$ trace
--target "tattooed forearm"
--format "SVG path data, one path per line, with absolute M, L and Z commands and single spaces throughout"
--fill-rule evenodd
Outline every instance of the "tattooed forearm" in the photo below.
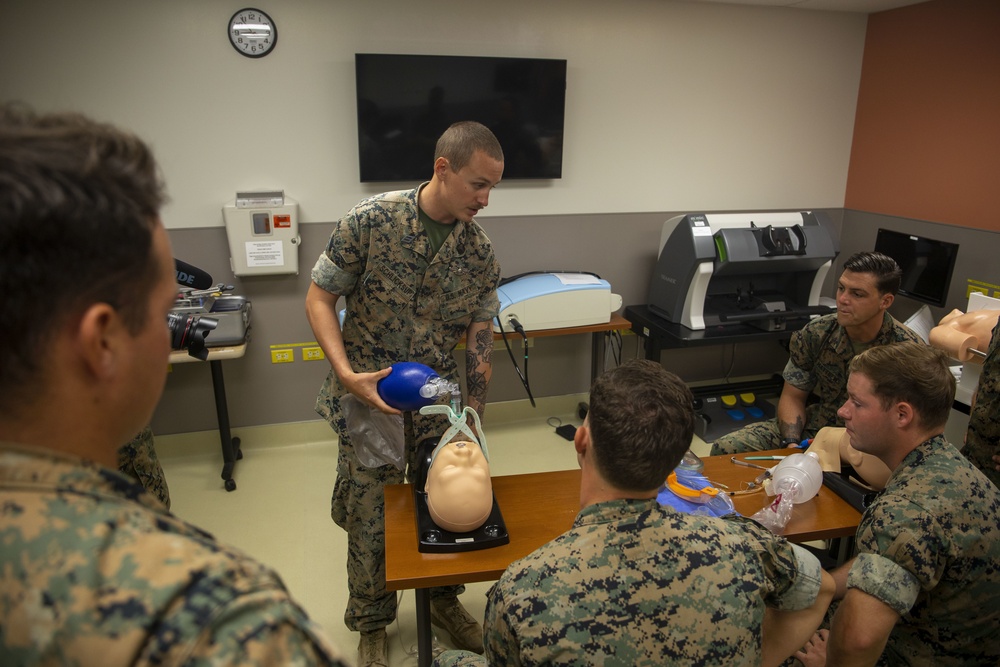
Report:
M 466 358 L 466 369 L 468 393 L 467 404 L 479 413 L 480 419 L 484 415 L 487 393 L 492 373 L 493 336 L 489 322 L 477 326 L 470 327 L 470 331 L 473 335 L 467 339 Z
M 800 418 L 796 418 L 794 422 L 790 422 L 779 420 L 779 430 L 782 438 L 793 438 L 797 439 L 801 436 L 804 426 L 803 420 Z

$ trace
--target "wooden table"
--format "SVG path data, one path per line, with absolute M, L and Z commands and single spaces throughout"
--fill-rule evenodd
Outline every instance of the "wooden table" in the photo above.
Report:
M 510 536 L 509 544 L 483 550 L 455 553 L 419 553 L 413 487 L 409 484 L 385 486 L 386 585 L 389 590 L 416 589 L 418 664 L 422 667 L 431 664 L 430 587 L 497 580 L 511 562 L 525 556 L 570 528 L 579 510 L 580 470 L 572 470 L 493 477 L 493 489 Z M 797 506 L 783 535 L 794 542 L 853 536 L 860 520 L 859 513 L 824 486 L 814 499 Z M 733 464 L 728 456 L 704 457 L 706 477 L 736 490 L 744 483 L 752 480 L 762 471 Z M 734 497 L 734 504 L 740 513 L 750 517 L 770 500 L 763 492 Z M 766 467 L 776 465 L 779 461 L 753 461 Z M 767 454 L 790 454 L 799 450 L 778 450 Z

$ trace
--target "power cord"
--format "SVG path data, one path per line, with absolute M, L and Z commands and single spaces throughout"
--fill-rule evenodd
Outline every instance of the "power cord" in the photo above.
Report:
M 731 349 L 731 358 L 728 369 L 724 371 L 724 379 L 727 384 L 731 382 L 731 376 L 733 371 L 735 367 L 736 355 L 736 343 L 734 342 Z M 724 356 L 725 348 L 723 348 L 723 356 L 722 361 L 724 365 Z
M 605 349 L 605 368 L 609 367 L 607 363 L 609 353 L 612 358 L 616 366 L 620 366 L 623 352 L 623 338 L 621 332 L 617 330 L 606 332 Z
M 511 347 L 508 341 L 504 327 L 499 317 L 496 317 L 504 343 L 514 367 L 528 395 L 531 406 L 536 408 L 536 404 L 531 392 L 528 377 L 528 338 L 523 327 L 517 319 L 512 317 L 508 318 L 508 323 L 515 332 L 520 334 L 523 340 L 523 348 L 524 370 L 523 375 L 517 362 L 514 357 Z

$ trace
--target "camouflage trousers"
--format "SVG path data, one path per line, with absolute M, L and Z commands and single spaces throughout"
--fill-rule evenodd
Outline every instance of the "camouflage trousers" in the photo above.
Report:
M 118 450 L 118 468 L 120 472 L 138 480 L 145 490 L 157 497 L 169 510 L 170 506 L 169 489 L 161 466 L 155 451 L 153 433 L 148 425 L 131 440 Z
M 407 482 L 406 476 L 394 466 L 365 467 L 359 461 L 348 433 L 345 421 L 341 416 L 335 426 L 339 439 L 337 474 L 331 504 L 331 515 L 335 523 L 348 533 L 348 550 L 347 567 L 349 599 L 344 619 L 347 627 L 353 631 L 363 632 L 384 628 L 396 618 L 396 594 L 386 589 L 385 574 L 384 485 Z M 425 418 L 419 420 L 423 425 L 415 430 L 411 413 L 404 413 L 404 430 L 407 447 L 407 471 L 415 471 L 416 444 L 426 437 L 442 434 L 446 427 Z M 458 596 L 466 587 L 459 585 L 431 589 L 431 599 Z
M 778 428 L 777 419 L 772 419 L 764 421 L 753 423 L 726 435 L 718 439 L 712 444 L 711 455 L 736 454 L 751 451 L 762 451 L 780 448 L 782 438 Z
M 489 664 L 485 656 L 468 651 L 449 650 L 436 657 L 432 663 L 432 667 L 483 667 Z

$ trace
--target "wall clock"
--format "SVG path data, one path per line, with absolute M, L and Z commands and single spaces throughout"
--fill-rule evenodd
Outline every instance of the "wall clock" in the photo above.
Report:
M 268 54 L 274 49 L 277 39 L 277 32 L 276 25 L 271 17 L 261 10 L 253 8 L 244 8 L 233 14 L 228 23 L 228 35 L 231 45 L 242 55 L 252 58 L 259 58 Z

